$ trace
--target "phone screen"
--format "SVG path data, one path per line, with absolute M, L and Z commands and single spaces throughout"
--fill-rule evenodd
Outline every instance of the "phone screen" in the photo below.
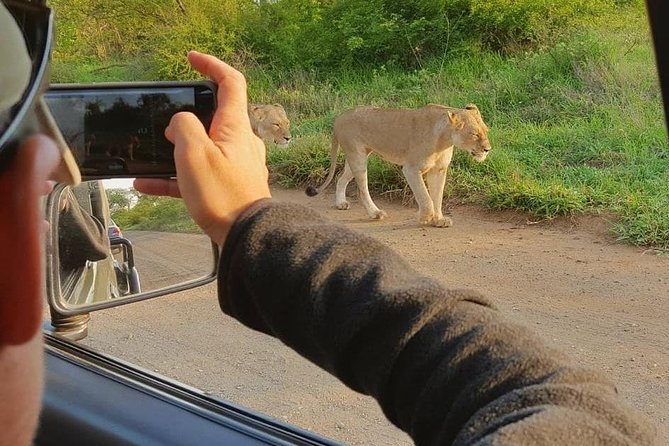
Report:
M 137 85 L 127 86 L 98 84 L 94 85 L 52 86 L 45 96 L 47 103 L 62 134 L 74 155 L 84 178 L 99 178 L 165 176 L 175 176 L 175 169 L 172 144 L 164 137 L 164 131 L 173 115 L 178 112 L 187 111 L 195 113 L 208 130 L 215 107 L 215 92 L 213 86 L 205 82 L 194 83 Z

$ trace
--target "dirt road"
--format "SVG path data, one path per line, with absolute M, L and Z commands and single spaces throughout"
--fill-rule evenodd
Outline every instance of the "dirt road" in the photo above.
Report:
M 125 231 L 124 236 L 132 242 L 134 255 L 135 265 L 140 273 L 142 291 L 152 291 L 158 288 L 201 278 L 210 274 L 214 268 L 214 261 L 210 238 L 203 234 L 175 233 L 147 231 Z
M 354 201 L 350 211 L 335 211 L 331 194 L 310 199 L 300 191 L 275 190 L 276 198 L 304 203 L 349 226 L 385 242 L 410 261 L 419 272 L 435 277 L 449 287 L 476 289 L 493 298 L 502 313 L 515 322 L 529 326 L 548 343 L 569 353 L 579 363 L 607 373 L 627 402 L 648 416 L 657 425 L 661 444 L 669 444 L 669 257 L 616 243 L 606 231 L 606 224 L 594 218 L 529 224 L 526 218 L 512 213 L 493 213 L 460 205 L 452 210 L 453 227 L 444 229 L 418 227 L 414 208 L 377 201 L 390 217 L 382 222 L 369 221 L 360 204 Z M 245 329 L 218 312 L 213 285 L 192 291 L 94 314 L 90 337 L 84 343 L 243 405 L 350 444 L 410 444 L 406 436 L 388 424 L 372 400 L 352 392 L 272 339 Z

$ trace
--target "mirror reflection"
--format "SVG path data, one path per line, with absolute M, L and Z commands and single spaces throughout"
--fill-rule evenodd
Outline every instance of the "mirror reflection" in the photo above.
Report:
M 189 215 L 182 200 L 141 194 L 132 187 L 133 179 L 84 181 L 80 186 L 64 188 L 60 194 L 57 230 L 60 290 L 64 306 L 77 308 L 106 301 L 124 299 L 145 293 L 179 285 L 210 276 L 214 270 L 214 258 L 210 239 L 200 231 Z

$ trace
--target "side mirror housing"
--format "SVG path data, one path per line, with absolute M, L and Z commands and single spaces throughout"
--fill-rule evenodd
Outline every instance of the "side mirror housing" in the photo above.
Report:
M 193 224 L 181 200 L 141 195 L 133 189 L 131 179 L 87 181 L 75 187 L 57 185 L 47 199 L 46 212 L 50 228 L 47 235 L 47 255 L 46 262 L 47 298 L 52 313 L 64 318 L 136 302 L 200 286 L 212 282 L 216 276 L 219 250 L 217 246 Z

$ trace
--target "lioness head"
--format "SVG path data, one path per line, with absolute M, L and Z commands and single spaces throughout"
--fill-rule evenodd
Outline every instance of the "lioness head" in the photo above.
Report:
M 448 110 L 448 118 L 451 125 L 455 130 L 452 135 L 454 145 L 469 152 L 477 162 L 483 162 L 492 148 L 488 139 L 488 127 L 484 122 L 477 106 L 473 104 L 468 104 L 463 110 Z
M 271 105 L 249 105 L 249 117 L 253 131 L 259 137 L 267 142 L 273 142 L 281 147 L 287 146 L 292 138 L 290 131 L 290 122 L 283 107 L 279 104 Z

